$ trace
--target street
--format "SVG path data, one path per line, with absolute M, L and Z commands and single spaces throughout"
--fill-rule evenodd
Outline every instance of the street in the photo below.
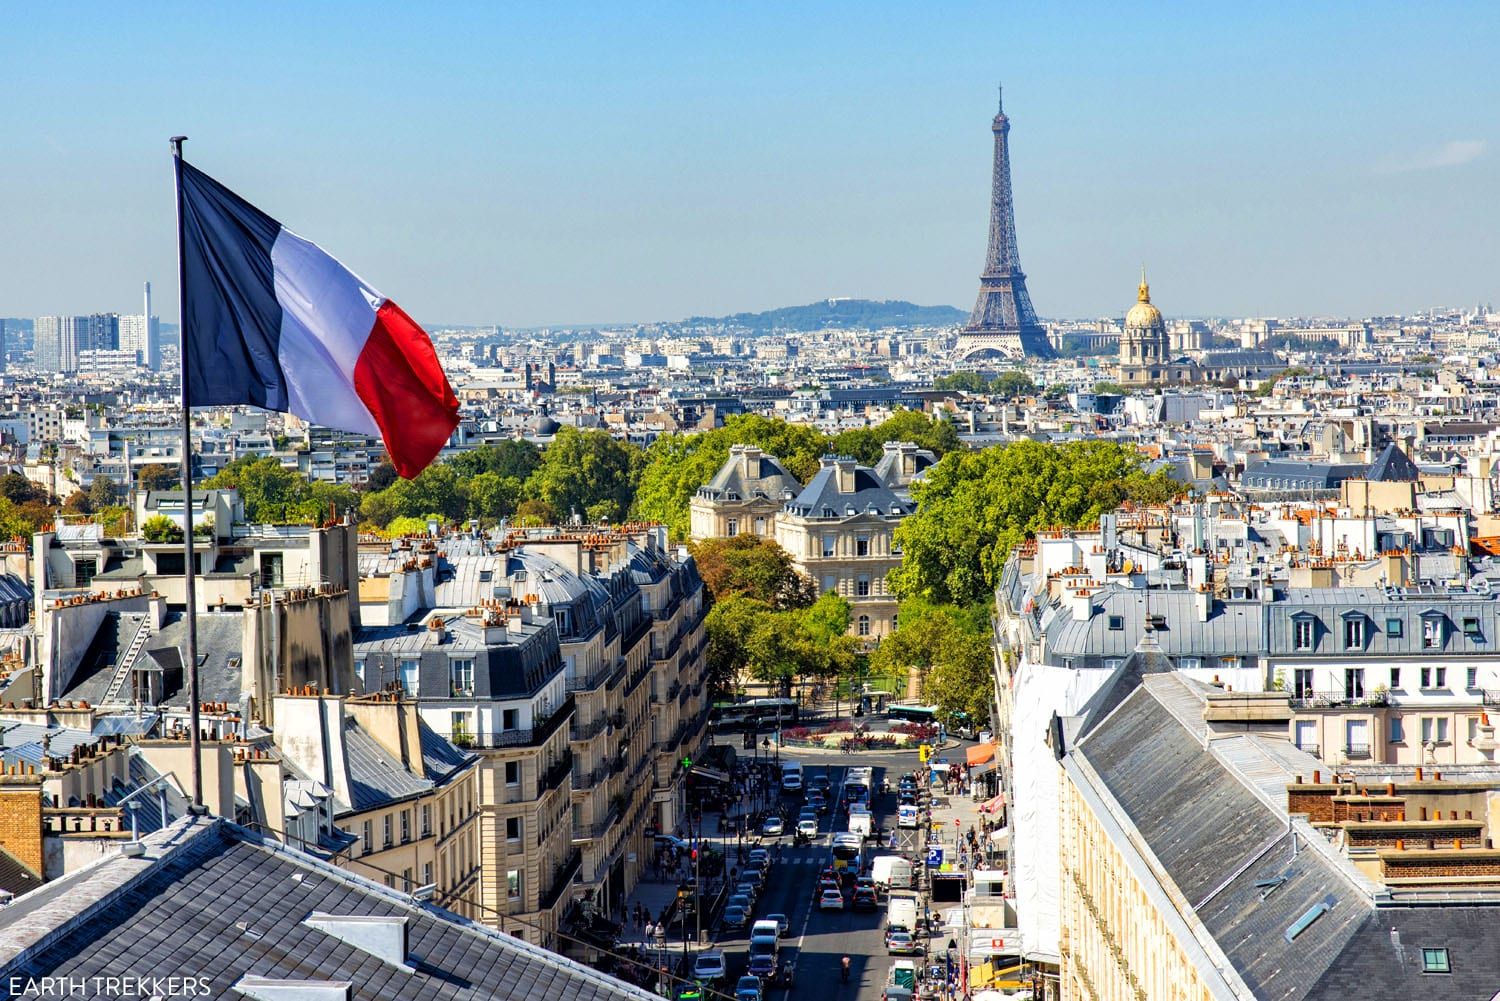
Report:
M 774 862 L 763 893 L 753 910 L 756 918 L 782 912 L 791 919 L 790 933 L 782 941 L 785 956 L 796 963 L 794 986 L 768 990 L 766 998 L 778 1001 L 788 998 L 836 998 L 840 1001 L 879 1001 L 892 963 L 884 948 L 885 902 L 876 911 L 824 911 L 817 909 L 814 895 L 820 871 L 830 862 L 830 831 L 843 829 L 847 823 L 836 806 L 820 819 L 818 839 L 810 845 L 793 848 L 791 834 L 784 836 L 781 859 Z M 918 765 L 915 753 L 881 755 L 872 753 L 853 756 L 811 755 L 801 758 L 807 776 L 828 775 L 836 798 L 847 768 L 866 765 L 874 769 L 874 793 L 871 804 L 876 828 L 895 828 L 896 796 L 878 793 L 880 781 L 888 775 L 893 786 L 900 774 Z M 730 991 L 746 966 L 747 932 L 727 932 L 716 926 L 716 946 L 724 950 L 730 973 L 723 986 Z M 847 954 L 852 962 L 849 986 L 840 983 L 840 959 Z M 787 796 L 783 800 L 793 821 L 804 800 Z M 866 860 L 876 841 L 867 842 Z M 785 753 L 783 760 L 793 759 L 795 753 Z

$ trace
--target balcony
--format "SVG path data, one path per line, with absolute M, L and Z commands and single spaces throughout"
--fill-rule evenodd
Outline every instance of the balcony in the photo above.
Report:
M 1382 691 L 1356 695 L 1351 695 L 1344 691 L 1314 692 L 1305 690 L 1300 693 L 1295 693 L 1289 700 L 1292 709 L 1317 709 L 1347 707 L 1384 707 L 1390 705 L 1388 693 Z
M 546 743 L 562 726 L 571 722 L 575 711 L 575 703 L 572 695 L 568 695 L 555 711 L 543 721 L 539 727 L 508 730 L 501 733 L 474 738 L 468 746 L 472 749 L 487 750 L 540 745 Z
M 567 858 L 554 869 L 552 881 L 541 896 L 538 909 L 547 910 L 554 906 L 569 886 L 581 868 L 581 850 L 575 848 Z
M 589 691 L 600 687 L 612 673 L 613 665 L 607 664 L 597 667 L 587 675 L 567 678 L 566 688 L 568 692 Z
M 1371 749 L 1369 744 L 1361 743 L 1351 743 L 1346 745 L 1344 752 L 1347 759 L 1352 760 L 1367 760 L 1371 758 Z
M 559 787 L 571 773 L 574 758 L 572 752 L 568 750 L 550 767 L 539 777 L 536 790 L 536 798 L 541 798 L 547 791 Z
M 602 764 L 587 772 L 575 769 L 573 776 L 573 788 L 578 791 L 590 789 L 605 781 L 611 772 L 608 764 Z
M 1297 745 L 1299 749 L 1316 758 L 1321 758 L 1321 748 L 1319 744 L 1315 743 L 1301 743 L 1303 744 Z
M 680 680 L 674 680 L 668 689 L 665 698 L 660 701 L 665 702 L 669 702 L 675 698 L 682 689 L 682 685 Z
M 600 715 L 584 725 L 575 722 L 570 731 L 570 740 L 577 741 L 585 741 L 592 738 L 602 731 L 608 723 L 607 717 Z

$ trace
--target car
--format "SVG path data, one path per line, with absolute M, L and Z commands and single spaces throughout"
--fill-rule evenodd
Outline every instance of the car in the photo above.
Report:
M 769 837 L 778 837 L 784 834 L 785 827 L 783 819 L 779 816 L 774 816 L 767 817 L 762 826 L 762 835 Z
M 725 907 L 722 917 L 722 922 L 726 929 L 738 930 L 744 928 L 749 917 L 749 911 L 744 907 L 732 904 Z
M 746 975 L 739 978 L 735 988 L 735 1001 L 762 1001 L 763 992 L 761 979 L 757 976 L 751 975 Z
M 753 907 L 753 901 L 748 894 L 741 893 L 737 893 L 730 896 L 726 904 L 726 908 L 738 906 L 744 910 L 748 916 Z
M 914 992 L 908 988 L 896 985 L 887 985 L 884 990 L 881 996 L 882 1001 L 913 1001 L 914 997 Z
M 719 950 L 710 950 L 698 954 L 694 961 L 692 972 L 693 979 L 703 985 L 712 985 L 723 979 L 727 974 L 727 967 L 723 952 Z
M 701 1001 L 704 995 L 702 988 L 697 985 L 685 985 L 676 992 L 676 1001 Z
M 885 937 L 886 952 L 891 955 L 918 955 L 921 951 L 920 945 L 911 933 L 907 931 L 889 930 Z
M 829 889 L 837 890 L 842 893 L 842 887 L 841 883 L 837 877 L 825 874 L 819 878 L 819 892 Z
M 750 932 L 751 939 L 760 938 L 779 938 L 782 933 L 780 925 L 776 915 L 772 915 L 766 918 L 762 918 L 755 921 Z
M 854 893 L 851 906 L 854 910 L 878 911 L 879 904 L 878 897 L 873 888 L 857 888 Z
M 771 922 L 775 922 L 778 928 L 778 935 L 783 937 L 789 934 L 790 928 L 790 920 L 787 914 L 780 913 L 774 913 L 767 915 L 765 920 Z
M 826 887 L 821 890 L 818 899 L 818 906 L 820 910 L 843 910 L 845 905 L 844 897 L 841 891 L 835 888 Z
M 778 941 L 775 936 L 753 936 L 749 942 L 747 972 L 760 977 L 767 983 L 774 982 L 779 964 Z
M 692 847 L 687 841 L 670 835 L 662 834 L 658 834 L 655 838 L 655 843 L 658 849 L 663 848 L 671 848 L 680 852 L 687 852 Z
M 867 888 L 873 891 L 879 890 L 872 875 L 860 875 L 856 880 L 855 886 L 856 890 Z
M 734 889 L 734 895 L 742 895 L 748 897 L 752 906 L 757 901 L 759 894 L 757 885 L 753 882 L 749 881 L 742 881 L 737 883 Z
M 812 819 L 801 819 L 797 825 L 797 831 L 798 835 L 809 838 L 817 838 L 819 831 L 819 826 L 816 820 Z

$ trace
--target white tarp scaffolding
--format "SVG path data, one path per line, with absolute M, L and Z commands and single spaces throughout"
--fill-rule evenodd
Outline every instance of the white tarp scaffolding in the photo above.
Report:
M 1014 790 L 1009 814 L 1011 841 L 1009 855 L 1022 948 L 1028 957 L 1051 962 L 1060 961 L 1060 861 L 1059 804 L 1061 771 L 1046 740 L 1052 715 L 1075 716 L 1093 695 L 1114 675 L 1113 669 L 1072 669 L 1038 665 L 1024 659 L 1018 666 L 1014 683 L 1011 746 Z

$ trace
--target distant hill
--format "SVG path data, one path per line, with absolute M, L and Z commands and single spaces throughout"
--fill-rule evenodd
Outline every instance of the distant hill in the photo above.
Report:
M 754 334 L 770 334 L 778 331 L 803 332 L 827 329 L 876 329 L 894 327 L 940 326 L 953 325 L 966 319 L 968 314 L 951 306 L 921 306 L 902 300 L 851 299 L 822 300 L 808 305 L 787 307 L 753 313 L 747 312 L 721 317 L 692 317 L 681 322 L 682 327 L 722 326 L 744 329 Z

